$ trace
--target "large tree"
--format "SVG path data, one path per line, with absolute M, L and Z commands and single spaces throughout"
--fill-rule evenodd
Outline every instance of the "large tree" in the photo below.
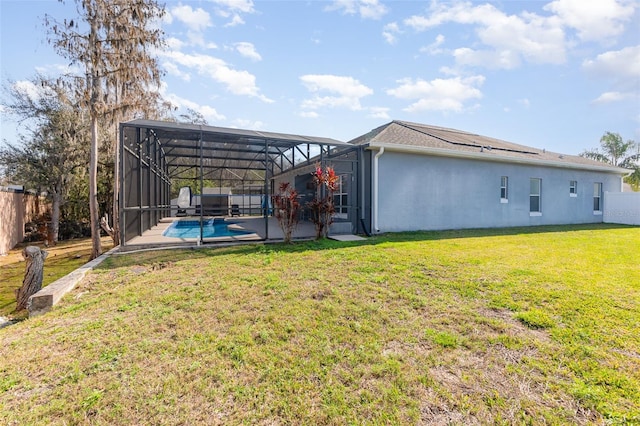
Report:
M 624 180 L 628 183 L 637 191 L 640 186 L 640 145 L 632 140 L 624 141 L 620 134 L 606 131 L 600 140 L 600 148 L 587 150 L 580 154 L 581 156 L 625 168 L 635 171 Z
M 76 0 L 77 18 L 59 21 L 47 16 L 45 23 L 49 29 L 49 40 L 60 55 L 70 60 L 72 65 L 80 66 L 85 80 L 83 98 L 89 113 L 91 126 L 91 137 L 89 165 L 89 199 L 92 240 L 92 259 L 101 254 L 97 172 L 98 167 L 100 123 L 114 123 L 135 111 L 142 111 L 144 105 L 156 105 L 157 95 L 161 74 L 153 49 L 163 47 L 163 33 L 158 26 L 165 9 L 155 0 Z M 119 176 L 115 176 L 115 192 Z
M 5 146 L 0 149 L 0 162 L 5 170 L 5 174 L 17 181 L 48 193 L 52 202 L 51 222 L 49 232 L 53 243 L 58 241 L 61 208 L 65 200 L 67 191 L 77 171 L 86 166 L 88 131 L 88 122 L 75 97 L 76 91 L 71 89 L 69 84 L 61 79 L 53 80 L 38 76 L 31 81 L 21 85 L 9 83 L 7 89 L 9 96 L 6 108 L 21 120 L 28 120 L 30 124 L 27 128 L 27 134 L 20 135 L 20 143 L 16 144 L 5 142 Z

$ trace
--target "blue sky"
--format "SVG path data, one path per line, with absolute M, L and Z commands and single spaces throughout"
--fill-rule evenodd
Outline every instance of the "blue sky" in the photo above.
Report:
M 347 141 L 394 119 L 455 128 L 572 155 L 597 146 L 604 131 L 612 131 L 640 142 L 640 5 L 638 1 L 622 0 L 478 1 L 384 1 L 372 0 L 301 1 L 219 0 L 168 1 L 162 25 L 169 47 L 157 54 L 165 72 L 161 93 L 178 108 L 191 108 L 202 113 L 211 125 L 330 137 Z M 35 75 L 36 71 L 55 76 L 69 67 L 47 44 L 42 21 L 46 13 L 60 19 L 74 17 L 74 5 L 48 1 L 0 0 L 0 71 L 3 83 L 9 79 L 18 83 Z M 17 124 L 2 113 L 1 139 L 15 141 Z

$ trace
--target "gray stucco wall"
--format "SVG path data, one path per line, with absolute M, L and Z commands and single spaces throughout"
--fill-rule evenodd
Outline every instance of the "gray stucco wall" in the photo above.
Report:
M 588 171 L 471 160 L 400 153 L 386 151 L 379 159 L 379 194 L 378 227 L 381 232 L 392 232 L 408 230 L 427 230 L 590 223 L 602 222 L 603 216 L 593 213 L 593 182 L 602 182 L 603 192 L 620 192 L 620 175 Z M 529 209 L 530 178 L 542 178 L 541 216 L 531 216 Z M 502 175 L 508 177 L 508 203 L 501 203 L 500 188 Z M 569 180 L 577 180 L 577 197 L 571 197 L 569 193 Z

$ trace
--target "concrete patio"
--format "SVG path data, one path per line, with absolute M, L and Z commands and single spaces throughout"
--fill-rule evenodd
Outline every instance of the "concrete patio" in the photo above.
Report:
M 265 218 L 260 216 L 245 216 L 243 217 L 226 217 L 230 221 L 229 228 L 250 232 L 249 234 L 226 237 L 203 238 L 203 244 L 209 244 L 234 243 L 269 240 L 281 241 L 285 237 L 276 218 L 272 217 Z M 184 220 L 186 217 L 168 217 L 161 220 L 158 224 L 142 234 L 127 241 L 125 245 L 120 247 L 120 251 L 128 251 L 149 248 L 180 246 L 194 246 L 199 244 L 198 238 L 183 238 L 169 237 L 162 235 L 175 220 Z M 300 221 L 293 234 L 293 239 L 315 239 L 315 225 L 308 221 Z M 186 219 L 199 220 L 200 216 L 193 216 Z

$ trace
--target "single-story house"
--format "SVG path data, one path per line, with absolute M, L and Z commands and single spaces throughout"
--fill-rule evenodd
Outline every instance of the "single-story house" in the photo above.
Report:
M 394 120 L 347 143 L 327 138 L 145 120 L 134 120 L 120 125 L 119 171 L 121 240 L 124 245 L 164 222 L 170 222 L 177 208 L 172 201 L 178 195 L 175 182 L 188 183 L 192 193 L 207 196 L 207 187 L 229 188 L 227 193 L 241 201 L 226 202 L 237 205 L 236 212 L 247 217 L 246 228 L 253 216 L 252 228 L 257 239 L 278 239 L 274 230 L 269 201 L 281 182 L 288 181 L 298 190 L 302 206 L 315 195 L 311 172 L 316 163 L 333 167 L 341 179 L 335 196 L 336 212 L 332 233 L 373 233 L 402 231 L 592 223 L 603 222 L 604 193 L 622 192 L 623 177 L 631 171 L 578 156 L 566 155 L 457 130 Z M 200 220 L 198 244 L 219 241 L 204 237 L 202 223 L 207 213 L 194 200 L 191 209 Z M 301 221 L 309 220 L 303 209 Z
M 603 220 L 603 196 L 605 192 L 622 192 L 623 178 L 630 171 L 582 157 L 563 154 L 516 144 L 488 137 L 457 130 L 401 121 L 392 121 L 350 142 L 364 148 L 365 182 L 367 186 L 364 209 L 373 232 L 384 232 L 563 224 L 597 223 Z

